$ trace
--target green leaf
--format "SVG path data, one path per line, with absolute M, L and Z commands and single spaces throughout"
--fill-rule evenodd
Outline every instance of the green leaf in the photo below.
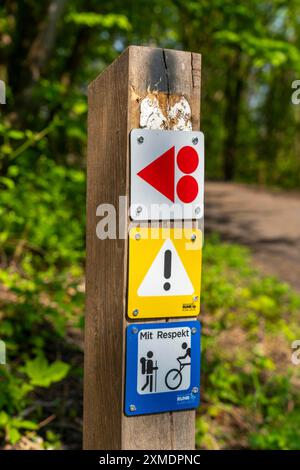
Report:
M 99 14 L 92 12 L 81 12 L 79 13 L 72 13 L 68 16 L 67 21 L 72 22 L 79 25 L 84 25 L 89 27 L 102 26 L 109 29 L 115 26 L 123 30 L 127 31 L 131 30 L 131 25 L 129 21 L 126 16 L 118 14 L 113 14 L 113 13 L 105 15 Z

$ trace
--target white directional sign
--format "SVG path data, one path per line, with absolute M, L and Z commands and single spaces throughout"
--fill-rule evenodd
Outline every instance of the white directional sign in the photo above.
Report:
M 204 175 L 204 134 L 196 131 L 162 131 L 139 129 L 134 129 L 131 133 L 131 194 L 130 215 L 133 220 L 169 220 L 196 219 L 203 217 Z

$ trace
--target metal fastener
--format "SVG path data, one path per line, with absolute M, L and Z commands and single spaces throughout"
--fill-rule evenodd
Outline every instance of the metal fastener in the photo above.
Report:
M 192 142 L 195 146 L 198 142 L 198 139 L 199 138 L 195 137 L 192 139 Z
M 198 214 L 199 214 L 201 210 L 199 206 L 198 205 L 195 209 L 195 213 Z
M 193 387 L 192 389 L 192 393 L 195 394 L 197 394 L 199 391 L 198 387 Z
M 195 236 L 197 235 L 193 234 L 191 236 L 191 241 L 195 241 L 197 237 Z
M 191 330 L 192 334 L 196 334 L 197 330 L 197 328 L 193 327 Z
M 132 404 L 129 406 L 129 408 L 131 412 L 135 412 L 136 410 L 136 406 Z
M 138 214 L 142 212 L 143 208 L 140 206 L 139 205 L 136 209 L 136 211 Z
M 193 299 L 194 302 L 198 301 L 198 296 L 194 296 Z
M 133 312 L 133 316 L 138 316 L 139 312 L 139 310 L 138 309 L 134 309 Z
M 133 327 L 132 330 L 132 334 L 137 334 L 138 333 L 138 329 L 135 327 Z
M 140 144 L 144 142 L 144 137 L 140 136 L 137 138 L 138 143 L 140 143 Z
M 135 235 L 135 239 L 138 240 L 142 239 L 141 238 L 141 234 L 140 233 L 136 233 Z

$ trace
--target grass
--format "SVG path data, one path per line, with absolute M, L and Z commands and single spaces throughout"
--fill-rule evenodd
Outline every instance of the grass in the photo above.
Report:
M 291 363 L 292 341 L 300 338 L 299 316 L 300 310 L 300 297 L 287 285 L 272 277 L 263 276 L 252 267 L 249 251 L 243 247 L 223 243 L 215 236 L 205 242 L 202 299 L 203 348 L 202 355 L 202 405 L 198 411 L 196 441 L 198 448 L 214 449 L 250 448 L 255 449 L 300 449 L 300 431 L 297 425 L 300 419 L 300 399 L 299 395 L 300 369 Z
M 203 275 L 201 320 L 203 325 L 201 395 L 202 403 L 197 415 L 196 443 L 199 448 L 214 449 L 244 448 L 257 449 L 296 449 L 300 447 L 300 432 L 297 425 L 300 419 L 299 369 L 291 363 L 291 342 L 300 337 L 299 319 L 300 299 L 289 286 L 273 278 L 263 276 L 253 268 L 249 252 L 246 248 L 221 242 L 216 235 L 205 240 Z M 20 254 L 10 253 L 13 246 L 3 243 L 7 261 L 0 271 L 1 300 L 0 305 L 0 338 L 6 341 L 8 352 L 8 364 L 0 367 L 0 437 L 3 448 L 80 448 L 82 428 L 82 366 L 83 360 L 82 339 L 84 299 L 83 291 L 82 248 L 76 252 L 64 248 L 64 227 L 60 227 L 61 233 L 60 246 L 53 245 L 47 270 L 42 268 L 51 239 L 43 238 L 45 247 L 35 238 L 35 250 L 19 243 Z M 79 237 L 83 235 L 79 229 L 71 233 L 80 248 Z M 38 224 L 33 224 L 31 230 L 40 231 Z M 57 265 L 56 256 L 60 261 L 61 265 Z

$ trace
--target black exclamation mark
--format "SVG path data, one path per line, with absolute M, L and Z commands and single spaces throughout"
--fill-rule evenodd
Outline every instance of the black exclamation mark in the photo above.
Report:
M 165 279 L 170 279 L 171 275 L 171 266 L 172 254 L 171 250 L 166 250 L 164 254 L 164 275 Z M 163 288 L 164 286 L 164 290 L 167 291 L 171 288 L 171 284 L 169 282 L 165 282 Z

